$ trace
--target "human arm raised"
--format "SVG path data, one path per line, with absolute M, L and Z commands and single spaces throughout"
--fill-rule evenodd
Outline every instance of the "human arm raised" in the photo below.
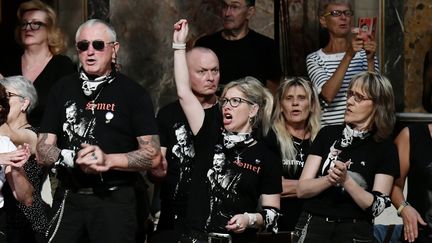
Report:
M 409 159 L 410 149 L 410 136 L 408 128 L 404 128 L 395 139 L 395 143 L 397 147 L 399 156 L 400 166 L 400 177 L 396 179 L 392 189 L 391 198 L 393 204 L 397 210 L 401 206 L 405 199 L 403 192 L 405 183 L 410 167 Z M 426 225 L 426 223 L 414 207 L 409 205 L 404 207 L 400 212 L 400 215 L 402 218 L 404 226 L 404 239 L 410 242 L 414 242 L 418 235 L 418 224 Z
M 192 91 L 189 79 L 189 75 L 187 62 L 186 57 L 186 51 L 183 49 L 174 49 L 174 76 L 177 90 L 177 94 L 179 98 L 180 104 L 187 118 L 188 122 L 193 134 L 197 134 L 202 126 L 204 119 L 205 113 L 203 108 L 201 104 Z M 188 23 L 186 19 L 182 19 L 174 24 L 173 43 L 178 44 L 185 44 L 187 39 L 188 31 Z

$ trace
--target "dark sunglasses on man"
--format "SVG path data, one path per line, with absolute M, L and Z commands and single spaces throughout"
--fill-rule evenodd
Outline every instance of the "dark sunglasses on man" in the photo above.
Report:
M 83 40 L 76 43 L 76 47 L 78 50 L 83 52 L 88 50 L 90 43 L 95 50 L 100 51 L 104 50 L 105 46 L 105 44 L 110 45 L 115 44 L 115 42 L 105 42 L 102 40 L 97 40 L 91 41 Z

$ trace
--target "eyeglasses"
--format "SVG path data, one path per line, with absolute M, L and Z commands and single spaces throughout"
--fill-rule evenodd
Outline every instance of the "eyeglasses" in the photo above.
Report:
M 76 43 L 76 46 L 79 51 L 83 52 L 88 50 L 90 43 L 91 43 L 94 49 L 98 51 L 100 51 L 104 50 L 105 46 L 105 44 L 113 44 L 116 42 L 105 42 L 102 40 L 98 40 L 90 41 L 84 40 Z
M 16 97 L 25 98 L 24 96 L 18 94 L 8 91 L 6 91 L 6 96 L 9 98 L 16 96 Z
M 220 101 L 220 103 L 222 107 L 227 105 L 229 103 L 231 107 L 235 108 L 239 106 L 242 103 L 247 103 L 251 105 L 255 105 L 254 104 L 253 102 L 243 98 L 239 97 L 233 97 L 229 99 L 225 98 L 221 98 Z
M 354 101 L 358 103 L 359 103 L 365 100 L 374 100 L 371 98 L 367 98 L 360 94 L 356 92 L 349 90 L 346 95 L 347 99 L 351 99 L 349 98 L 354 97 Z
M 46 24 L 40 21 L 34 21 L 36 22 L 30 21 L 32 22 L 26 22 L 20 23 L 21 29 L 21 30 L 25 30 L 29 29 L 27 28 L 29 25 L 30 29 L 31 30 L 39 30 L 41 26 L 46 26 Z
M 330 11 L 322 15 L 324 17 L 328 16 L 330 15 L 334 17 L 338 17 L 342 15 L 343 13 L 346 17 L 350 17 L 354 15 L 354 11 L 352 10 L 332 10 L 334 11 Z

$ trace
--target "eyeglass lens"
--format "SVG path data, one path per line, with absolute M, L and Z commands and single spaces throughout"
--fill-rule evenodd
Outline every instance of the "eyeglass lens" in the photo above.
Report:
M 27 26 L 29 26 L 31 30 L 39 30 L 41 26 L 42 26 L 46 25 L 44 23 L 39 21 L 34 21 L 36 22 L 24 22 L 20 24 L 22 30 L 26 30 L 27 28 Z
M 348 91 L 347 92 L 347 99 L 352 98 L 350 97 L 354 97 L 354 100 L 357 102 L 362 102 L 364 100 L 368 100 L 370 99 L 366 98 L 362 95 L 356 92 L 350 90 Z
M 76 47 L 81 51 L 87 51 L 89 47 L 90 43 L 91 43 L 94 49 L 100 51 L 102 51 L 105 47 L 105 42 L 101 40 L 95 40 L 91 42 L 87 41 L 81 41 L 77 42 Z
M 354 12 L 351 10 L 334 10 L 329 12 L 325 15 L 327 16 L 330 15 L 336 17 L 338 17 L 342 15 L 343 14 L 348 17 L 350 17 L 354 15 Z

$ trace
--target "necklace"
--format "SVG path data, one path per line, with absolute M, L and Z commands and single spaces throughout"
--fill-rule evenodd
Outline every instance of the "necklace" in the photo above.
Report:
M 305 140 L 304 139 L 300 141 L 302 142 L 299 142 L 295 140 L 293 140 L 293 142 L 297 151 L 299 156 L 300 156 L 300 161 L 303 162 L 304 162 L 304 157 L 302 145 Z
M 249 148 L 255 144 L 256 142 L 255 140 L 254 142 L 243 148 L 240 152 L 237 150 L 235 150 L 235 155 L 236 153 L 235 160 L 236 163 L 240 163 L 242 159 L 241 155 Z
M 95 103 L 96 99 L 97 100 L 101 93 L 104 88 L 105 87 L 102 87 L 97 94 L 94 99 L 89 102 L 90 104 L 90 108 L 92 112 L 92 115 L 94 115 L 94 111 L 97 105 Z

